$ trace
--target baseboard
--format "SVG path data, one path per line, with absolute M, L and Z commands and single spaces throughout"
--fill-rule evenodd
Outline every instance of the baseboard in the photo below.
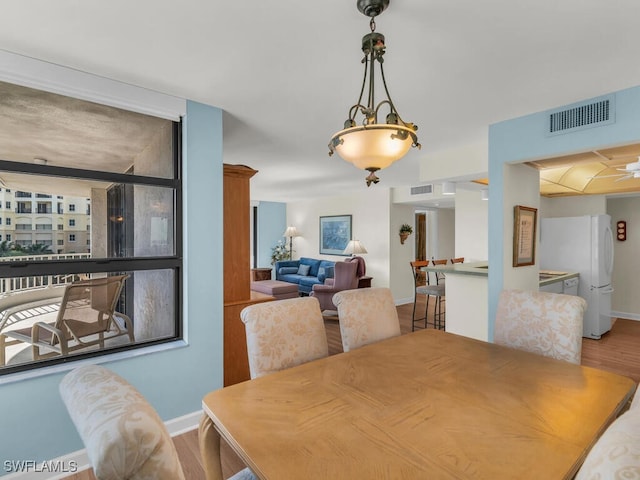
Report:
M 60 480 L 73 474 L 90 468 L 91 467 L 85 448 L 54 459 L 36 464 L 35 462 L 23 462 L 20 465 L 16 463 L 10 468 L 13 470 L 21 470 L 4 476 L 0 476 L 1 480 Z M 203 412 L 200 410 L 165 422 L 167 429 L 172 437 L 182 434 L 197 428 Z M 4 464 L 4 471 L 8 470 Z
M 394 302 L 396 306 L 413 303 L 414 301 L 413 297 L 409 298 L 404 298 L 395 300 L 395 302 Z
M 612 311 L 610 315 L 614 318 L 627 319 L 631 320 L 640 321 L 640 316 L 639 314 L 623 312 L 616 311 Z

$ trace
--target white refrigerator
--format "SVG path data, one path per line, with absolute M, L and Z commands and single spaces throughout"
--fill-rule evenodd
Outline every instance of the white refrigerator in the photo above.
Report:
M 542 218 L 540 228 L 539 259 L 540 269 L 573 272 L 580 272 L 579 280 L 578 295 L 585 299 L 588 305 L 584 318 L 583 337 L 598 339 L 611 328 L 611 295 L 613 291 L 611 280 L 613 265 L 613 236 L 611 228 L 611 217 L 607 215 L 587 215 L 575 217 Z

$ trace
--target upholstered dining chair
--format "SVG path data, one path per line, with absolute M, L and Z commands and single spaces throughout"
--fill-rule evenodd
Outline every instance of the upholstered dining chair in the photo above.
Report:
M 325 327 L 318 299 L 311 297 L 294 298 L 250 305 L 242 310 L 240 315 L 245 327 L 250 376 L 256 378 L 310 361 L 328 356 L 328 346 Z
M 640 479 L 640 408 L 630 408 L 613 422 L 598 439 L 586 456 L 585 460 L 575 477 L 575 480 L 633 479 Z
M 358 287 L 358 277 L 356 274 L 358 267 L 358 262 L 336 262 L 334 269 L 334 276 L 330 284 L 319 284 L 313 285 L 310 296 L 317 298 L 319 302 L 321 311 L 333 311 L 335 308 L 332 299 L 334 294 L 343 290 L 354 289 Z
M 185 479 L 174 444 L 163 422 L 153 408 L 133 386 L 112 371 L 98 365 L 86 365 L 73 370 L 62 379 L 59 388 L 62 399 L 83 442 L 97 479 L 123 479 L 141 480 L 145 479 L 172 480 Z
M 580 364 L 581 356 L 583 325 L 583 318 L 587 305 L 583 297 L 545 292 L 506 289 L 500 293 L 494 329 L 494 342 L 500 344 L 577 364 Z
M 353 349 L 401 334 L 396 307 L 390 289 L 386 288 L 363 288 L 365 289 L 345 290 L 334 295 L 333 301 L 338 310 L 339 321 L 343 350 L 347 352 Z

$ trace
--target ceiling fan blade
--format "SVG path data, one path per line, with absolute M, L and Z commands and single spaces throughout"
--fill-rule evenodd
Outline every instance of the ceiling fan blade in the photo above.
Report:
M 613 181 L 616 182 L 617 182 L 632 178 L 635 176 L 633 174 L 623 175 L 622 177 L 615 180 Z
M 611 175 L 593 176 L 588 177 L 586 178 L 593 179 L 611 178 L 613 177 L 621 177 L 628 176 L 628 174 L 615 174 Z

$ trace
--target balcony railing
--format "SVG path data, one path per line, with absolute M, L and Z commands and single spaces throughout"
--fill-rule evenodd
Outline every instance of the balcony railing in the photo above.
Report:
M 6 295 L 20 291 L 52 285 L 58 285 L 70 283 L 79 279 L 78 275 L 70 274 L 58 274 L 54 275 L 48 275 L 28 277 L 22 277 L 0 278 L 0 295 Z M 59 254 L 37 255 L 0 257 L 0 262 L 21 262 L 39 260 L 83 259 L 92 257 L 87 253 L 78 253 L 74 254 Z

